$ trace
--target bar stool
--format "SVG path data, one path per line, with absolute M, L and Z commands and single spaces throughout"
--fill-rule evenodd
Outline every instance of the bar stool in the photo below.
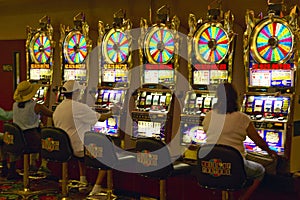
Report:
M 198 150 L 197 155 L 197 164 L 194 169 L 192 173 L 198 179 L 198 183 L 201 187 L 213 190 L 218 190 L 222 192 L 222 200 L 233 199 L 233 192 L 244 189 L 251 185 L 252 181 L 247 179 L 246 173 L 244 167 L 244 163 L 243 158 L 240 152 L 234 148 L 230 146 L 218 144 L 207 144 L 202 146 Z
M 171 156 L 169 151 L 165 143 L 160 140 L 153 138 L 138 138 L 136 142 L 136 146 L 135 150 L 137 153 L 137 159 L 136 161 L 137 165 L 137 169 L 141 176 L 158 179 L 160 186 L 160 200 L 166 200 L 167 198 L 166 185 L 166 181 L 168 177 L 187 174 L 190 174 L 192 167 L 191 165 L 178 161 L 172 162 Z
M 125 172 L 135 166 L 134 165 L 135 157 L 129 153 L 127 154 L 118 154 L 115 149 L 113 142 L 109 137 L 103 134 L 90 131 L 85 133 L 84 139 L 85 149 L 85 162 L 86 166 L 96 169 L 107 170 L 107 193 L 101 193 L 96 196 L 106 196 L 106 199 L 115 199 L 118 197 L 113 194 L 113 177 L 112 170 L 116 167 L 117 170 L 120 165 Z M 89 197 L 86 199 L 93 199 L 92 197 L 90 198 Z
M 61 193 L 62 195 L 62 199 L 68 199 L 68 193 L 69 189 L 68 180 L 68 162 L 73 156 L 73 149 L 72 149 L 69 137 L 65 131 L 61 129 L 54 127 L 45 127 L 41 129 L 42 150 L 41 152 L 42 158 L 43 158 L 49 161 L 62 163 L 62 189 Z M 78 185 L 74 187 L 78 187 L 81 185 Z
M 29 185 L 29 157 L 31 153 L 41 153 L 36 149 L 31 149 L 28 145 L 27 147 L 26 142 L 23 133 L 21 129 L 17 124 L 13 123 L 5 122 L 3 126 L 4 136 L 4 144 L 3 148 L 5 152 L 10 153 L 16 155 L 23 155 L 23 190 L 21 190 L 13 192 L 26 198 L 29 196 L 35 195 L 52 193 L 54 192 L 53 190 L 31 191 Z M 44 178 L 47 176 L 41 176 L 38 178 Z

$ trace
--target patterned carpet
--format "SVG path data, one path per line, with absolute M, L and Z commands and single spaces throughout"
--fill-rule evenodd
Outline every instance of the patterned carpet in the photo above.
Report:
M 56 181 L 51 180 L 47 179 L 37 180 L 30 180 L 30 190 L 25 192 L 23 188 L 23 180 L 13 181 L 9 181 L 0 177 L 0 200 L 60 200 L 62 197 L 60 193 L 61 189 L 60 184 Z M 74 189 L 69 190 L 69 194 L 68 199 L 77 200 L 102 200 L 108 199 L 104 196 L 99 196 L 87 197 L 89 192 L 93 188 L 90 185 L 85 193 L 80 193 L 78 190 Z M 132 200 L 143 199 L 138 197 L 129 197 L 119 193 L 115 199 L 118 200 Z M 42 190 L 43 194 L 39 194 Z

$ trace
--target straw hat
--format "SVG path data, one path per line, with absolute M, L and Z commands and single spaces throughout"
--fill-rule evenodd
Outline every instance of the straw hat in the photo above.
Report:
M 33 97 L 34 97 L 36 93 L 40 87 L 42 85 L 38 84 L 31 84 L 31 83 L 27 81 L 23 81 L 19 83 L 14 93 L 14 100 L 17 102 L 24 102 L 29 100 Z

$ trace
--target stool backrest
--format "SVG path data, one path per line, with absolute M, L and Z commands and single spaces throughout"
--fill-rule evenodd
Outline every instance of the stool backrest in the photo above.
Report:
M 135 150 L 137 154 L 137 169 L 143 176 L 156 178 L 161 179 L 165 179 L 169 176 L 170 176 L 173 170 L 174 170 L 169 151 L 165 143 L 161 141 L 154 138 L 138 138 L 136 142 L 136 146 Z
M 201 146 L 198 150 L 197 166 L 194 172 L 198 180 L 198 182 L 202 187 L 206 188 L 224 190 L 233 190 L 231 191 L 242 189 L 245 185 L 247 181 L 246 175 L 244 167 L 244 163 L 243 158 L 240 152 L 234 148 L 226 145 L 216 144 L 208 144 Z
M 44 158 L 51 161 L 58 162 L 66 162 L 72 158 L 73 154 L 73 150 L 70 141 L 69 137 L 65 131 L 61 129 L 54 127 L 46 127 L 41 129 L 41 133 L 42 147 L 41 154 L 42 158 Z
M 4 137 L 3 139 L 4 143 L 4 147 L 3 147 L 5 152 L 11 153 L 16 155 L 20 155 L 24 152 L 26 145 L 25 139 L 23 133 L 21 129 L 17 124 L 13 123 L 5 122 L 3 125 Z
M 109 137 L 109 136 L 103 134 L 90 131 L 85 133 L 84 137 L 85 153 L 85 162 L 86 166 L 98 169 L 100 168 L 104 170 L 110 169 L 110 168 L 118 163 L 118 160 L 113 142 Z

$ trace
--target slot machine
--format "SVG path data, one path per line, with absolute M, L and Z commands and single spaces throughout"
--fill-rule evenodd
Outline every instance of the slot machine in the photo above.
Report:
M 26 51 L 27 75 L 27 80 L 33 83 L 41 84 L 41 86 L 33 98 L 39 103 L 48 106 L 50 97 L 50 93 L 49 93 L 52 82 L 53 64 L 53 56 L 55 44 L 53 40 L 53 30 L 52 26 L 50 22 L 50 17 L 44 15 L 39 21 L 40 28 L 34 29 L 28 26 L 27 28 Z
M 294 155 L 299 151 L 300 140 L 299 133 L 299 99 L 299 92 L 298 73 L 297 69 L 298 63 L 299 27 L 297 19 L 299 14 L 296 6 L 291 10 L 289 15 L 284 16 L 283 11 L 283 2 L 279 3 L 272 3 L 268 0 L 268 12 L 266 16 L 261 16 L 255 19 L 253 10 L 248 10 L 245 17 L 247 26 L 244 36 L 244 60 L 246 76 L 246 91 L 243 102 L 242 111 L 251 117 L 256 128 L 264 140 L 268 143 L 269 147 L 277 152 L 281 161 L 277 168 L 277 173 L 287 173 L 299 171 L 300 167 L 299 156 Z M 263 164 L 268 163 L 268 158 L 267 153 L 257 147 L 248 137 L 244 143 L 248 154 L 248 159 L 252 159 Z
M 71 80 L 76 80 L 81 84 L 86 86 L 88 79 L 88 63 L 86 63 L 86 59 L 88 55 L 92 48 L 92 42 L 89 38 L 89 26 L 85 20 L 85 15 L 82 11 L 75 16 L 73 20 L 74 24 L 74 28 L 60 24 L 60 45 L 61 55 L 60 55 L 62 67 L 62 86 L 65 81 Z M 55 109 L 56 105 L 60 103 L 64 98 L 63 94 L 61 92 L 61 85 L 57 87 L 56 103 L 52 109 Z
M 202 122 L 207 112 L 210 111 L 213 106 L 217 101 L 215 94 L 215 90 L 218 84 L 226 82 L 231 82 L 232 78 L 232 69 L 234 50 L 235 34 L 233 30 L 233 21 L 234 17 L 231 11 L 223 12 L 220 4 L 213 6 L 209 6 L 207 17 L 196 20 L 196 16 L 193 14 L 189 14 L 189 21 L 190 31 L 188 35 L 188 64 L 190 89 L 186 92 L 183 105 L 183 109 L 180 118 L 180 145 L 186 149 L 184 155 L 185 159 L 196 160 L 197 156 L 197 149 L 206 142 L 206 135 L 202 126 Z
M 104 26 L 103 22 L 99 20 L 98 29 L 99 33 L 98 44 L 100 56 L 99 63 L 99 80 L 96 95 L 95 110 L 101 113 L 109 111 L 111 105 L 116 104 L 120 107 L 120 113 L 114 113 L 113 116 L 102 122 L 97 122 L 95 126 L 91 127 L 93 131 L 105 134 L 111 137 L 116 144 L 123 146 L 124 144 L 124 131 L 119 127 L 125 126 L 126 116 L 123 111 L 123 106 L 126 105 L 127 98 L 126 97 L 128 88 L 130 84 L 130 78 L 129 71 L 132 67 L 132 53 L 131 48 L 132 38 L 130 32 L 132 25 L 129 19 L 126 19 L 126 14 L 124 10 L 121 9 L 114 14 L 114 21 L 112 26 L 108 25 Z
M 139 55 L 141 67 L 140 73 L 141 75 L 141 87 L 136 90 L 135 101 L 135 107 L 131 113 L 132 119 L 132 139 L 143 137 L 153 137 L 168 142 L 171 140 L 172 132 L 172 121 L 174 105 L 174 92 L 176 80 L 176 71 L 179 65 L 178 62 L 178 52 L 179 40 L 178 29 L 180 21 L 175 15 L 172 19 L 169 19 L 169 8 L 165 5 L 157 10 L 157 23 L 148 26 L 148 23 L 146 19 L 141 19 L 141 35 L 139 39 Z

